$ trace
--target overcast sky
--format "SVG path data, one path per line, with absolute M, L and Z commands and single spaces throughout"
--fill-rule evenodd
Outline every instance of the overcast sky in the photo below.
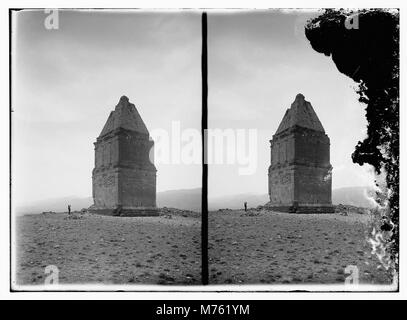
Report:
M 122 95 L 127 95 L 136 106 L 150 132 L 155 129 L 170 129 L 172 121 L 180 121 L 182 129 L 193 128 L 200 130 L 201 113 L 201 18 L 198 12 L 147 13 L 139 11 L 127 12 L 63 11 L 59 13 L 59 30 L 47 30 L 44 26 L 45 13 L 41 11 L 22 11 L 14 14 L 13 81 L 13 197 L 18 205 L 56 197 L 76 196 L 85 197 L 91 196 L 91 174 L 94 164 L 93 143 Z M 210 11 L 208 17 L 209 101 L 209 128 L 258 129 L 256 172 L 246 176 L 239 175 L 239 165 L 209 165 L 209 197 L 241 193 L 267 193 L 267 171 L 270 161 L 269 142 L 288 108 L 298 93 L 302 93 L 313 106 L 331 140 L 331 162 L 333 166 L 333 188 L 371 184 L 373 180 L 369 170 L 352 163 L 351 155 L 357 142 L 365 137 L 366 125 L 363 106 L 358 103 L 353 81 L 338 72 L 332 60 L 314 51 L 304 35 L 304 22 L 316 12 L 273 11 L 227 13 Z M 201 166 L 197 164 L 159 164 L 157 168 L 157 191 L 201 187 Z
M 94 165 L 94 154 L 93 143 L 101 131 L 110 113 L 119 101 L 120 96 L 125 95 L 135 104 L 150 132 L 157 128 L 169 130 L 172 120 L 181 121 L 181 128 L 195 128 L 200 130 L 201 112 L 201 75 L 200 71 L 201 39 L 201 19 L 199 13 L 165 13 L 157 11 L 153 13 L 135 11 L 131 13 L 102 11 L 59 12 L 59 30 L 48 30 L 43 26 L 46 15 L 43 11 L 24 11 L 14 14 L 15 26 L 13 37 L 15 45 L 13 52 L 13 173 L 14 199 L 17 205 L 50 198 L 72 196 L 89 197 L 92 193 L 91 173 Z M 157 190 L 201 187 L 201 165 L 158 165 Z
M 306 11 L 285 11 L 271 10 L 257 12 L 249 11 L 231 14 L 217 13 L 208 13 L 209 82 L 209 125 L 213 128 L 258 128 L 258 159 L 256 172 L 252 175 L 243 176 L 238 173 L 239 165 L 211 165 L 209 169 L 209 196 L 213 197 L 227 194 L 246 193 L 267 193 L 267 172 L 270 161 L 270 141 L 286 111 L 295 99 L 296 94 L 301 93 L 310 101 L 330 139 L 331 145 L 331 163 L 333 167 L 333 188 L 370 185 L 373 181 L 369 168 L 364 168 L 352 163 L 351 155 L 357 142 L 365 137 L 366 125 L 364 106 L 357 102 L 358 97 L 355 91 L 356 84 L 344 75 L 339 73 L 331 59 L 313 50 L 304 34 L 304 25 L 308 18 L 315 16 L 318 12 Z

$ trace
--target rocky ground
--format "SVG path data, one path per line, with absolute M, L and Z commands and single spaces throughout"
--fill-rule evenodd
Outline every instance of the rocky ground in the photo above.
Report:
M 110 217 L 77 212 L 69 217 L 66 213 L 49 213 L 16 217 L 16 280 L 19 285 L 40 285 L 44 283 L 46 266 L 55 265 L 59 270 L 59 281 L 63 284 L 168 284 L 201 285 L 201 229 L 200 214 L 182 210 L 163 208 L 159 217 Z M 211 284 L 299 284 L 343 284 L 346 276 L 345 269 L 348 265 L 358 266 L 360 283 L 378 284 L 391 283 L 389 275 L 380 265 L 376 257 L 371 254 L 371 248 L 367 240 L 370 216 L 366 211 L 347 208 L 334 214 L 290 214 L 251 209 L 247 212 L 240 210 L 221 210 L 209 213 L 209 267 Z
M 345 269 L 348 265 L 355 265 L 359 270 L 359 283 L 377 284 L 391 284 L 391 279 L 387 273 L 380 265 L 377 258 L 371 254 L 371 247 L 367 240 L 369 220 L 370 216 L 363 210 L 349 211 L 332 214 L 295 214 L 279 213 L 252 209 L 247 212 L 236 210 L 224 210 L 209 212 L 209 254 L 210 282 L 216 284 L 259 284 L 263 283 L 272 284 L 343 284 L 346 276 Z
M 201 229 L 200 214 L 182 210 L 163 208 L 159 217 L 110 217 L 77 212 L 68 217 L 67 213 L 48 213 L 16 217 L 16 282 L 21 285 L 44 284 L 45 268 L 49 265 L 56 265 L 59 270 L 59 283 L 64 284 L 181 284 L 185 285 L 201 283 Z

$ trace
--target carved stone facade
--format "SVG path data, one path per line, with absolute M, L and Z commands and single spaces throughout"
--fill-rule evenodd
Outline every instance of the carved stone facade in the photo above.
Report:
M 287 212 L 334 212 L 331 200 L 331 177 L 332 167 L 330 163 L 330 140 L 311 105 L 302 94 L 298 94 L 291 107 L 287 110 L 281 123 L 271 141 L 271 162 L 268 173 L 268 185 L 270 201 L 267 205 L 270 209 Z
M 154 142 L 150 139 L 148 131 L 144 123 L 134 105 L 130 103 L 127 97 L 123 96 L 116 107 L 111 113 L 101 133 L 95 143 L 95 167 L 92 174 L 93 182 L 93 194 L 94 204 L 91 208 L 92 212 L 109 215 L 133 216 L 144 215 L 159 215 L 156 206 L 156 169 L 152 161 L 152 156 Z

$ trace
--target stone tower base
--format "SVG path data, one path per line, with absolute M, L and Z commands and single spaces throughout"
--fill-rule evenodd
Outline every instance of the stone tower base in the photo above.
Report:
M 131 217 L 150 216 L 159 216 L 159 209 L 155 207 L 127 207 L 121 208 L 119 207 L 114 209 L 104 208 L 96 208 L 93 206 L 88 209 L 89 212 L 102 215 L 111 216 Z
M 305 205 L 307 204 L 301 205 L 277 205 L 269 203 L 265 204 L 265 209 L 272 211 L 284 212 L 289 213 L 310 213 L 308 214 L 317 213 L 334 213 L 335 211 L 333 205 L 328 204 L 314 205 Z

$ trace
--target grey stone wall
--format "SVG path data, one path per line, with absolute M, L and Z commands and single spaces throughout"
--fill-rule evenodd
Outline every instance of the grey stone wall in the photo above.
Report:
M 298 127 L 294 127 L 279 134 L 275 135 L 271 141 L 270 147 L 271 151 L 271 162 L 268 175 L 269 205 L 277 207 L 304 206 L 327 206 L 331 205 L 331 187 L 332 181 L 330 159 L 330 144 L 328 136 L 323 132 L 317 131 L 310 129 Z
M 152 171 L 137 169 L 120 168 L 119 175 L 119 202 L 124 208 L 129 207 L 156 207 L 156 173 Z
M 119 201 L 117 185 L 118 185 L 118 170 L 112 167 L 107 167 L 106 169 L 93 170 L 93 194 L 94 204 L 96 207 L 113 209 L 116 208 Z
M 293 204 L 294 198 L 294 166 L 286 166 L 269 170 L 269 192 L 270 202 L 276 205 L 281 206 L 289 206 Z
M 295 171 L 295 199 L 300 206 L 307 205 L 331 205 L 331 173 L 329 168 L 321 168 L 309 166 L 301 165 L 297 165 Z
M 149 155 L 154 143 L 147 135 L 137 132 L 120 128 L 102 137 L 98 138 L 95 144 L 95 168 L 93 171 L 93 193 L 94 203 L 97 208 L 103 208 L 114 209 L 120 206 L 124 208 L 147 207 L 156 207 L 156 169 L 154 165 L 150 160 Z

